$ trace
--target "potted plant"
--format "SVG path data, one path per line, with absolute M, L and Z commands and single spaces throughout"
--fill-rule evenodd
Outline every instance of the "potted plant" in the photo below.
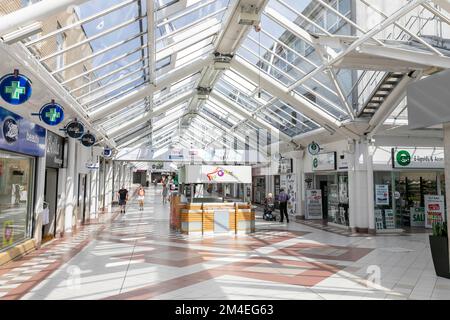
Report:
M 431 252 L 436 274 L 441 277 L 450 278 L 449 261 L 448 237 L 447 228 L 447 222 L 438 222 L 433 224 L 433 233 L 429 236 Z

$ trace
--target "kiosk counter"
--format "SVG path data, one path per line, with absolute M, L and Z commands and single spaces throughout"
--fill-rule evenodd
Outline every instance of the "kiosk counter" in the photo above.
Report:
M 251 233 L 255 231 L 255 212 L 250 203 L 234 201 L 235 202 L 224 202 L 222 198 L 195 197 L 192 186 L 192 191 L 187 195 L 173 195 L 171 198 L 171 213 L 170 222 L 171 228 L 185 234 L 224 234 Z M 187 165 L 181 169 L 180 176 L 180 182 L 187 185 L 222 183 L 242 183 L 247 184 L 251 183 L 251 167 L 247 166 L 220 166 Z M 184 202 L 180 199 L 184 197 Z

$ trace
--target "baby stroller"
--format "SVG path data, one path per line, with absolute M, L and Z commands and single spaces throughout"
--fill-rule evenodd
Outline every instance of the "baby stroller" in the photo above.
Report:
M 276 221 L 276 217 L 273 214 L 274 208 L 275 210 L 274 204 L 267 204 L 264 210 L 263 219 L 267 221 Z

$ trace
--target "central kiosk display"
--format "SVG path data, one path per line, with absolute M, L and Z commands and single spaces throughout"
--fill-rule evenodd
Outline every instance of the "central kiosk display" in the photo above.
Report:
M 185 234 L 224 234 L 251 233 L 255 231 L 255 212 L 250 203 L 243 199 L 227 199 L 225 195 L 221 190 L 226 190 L 220 184 L 224 185 L 235 184 L 246 187 L 251 184 L 252 179 L 250 166 L 222 166 L 200 165 L 186 165 L 181 167 L 179 173 L 180 193 L 171 197 L 171 213 L 170 224 L 172 229 Z

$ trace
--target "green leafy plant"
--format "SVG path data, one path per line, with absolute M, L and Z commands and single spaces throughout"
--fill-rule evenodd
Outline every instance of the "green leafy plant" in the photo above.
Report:
M 432 229 L 433 233 L 433 236 L 446 237 L 448 237 L 447 226 L 447 222 L 435 222 L 437 223 L 433 223 Z

